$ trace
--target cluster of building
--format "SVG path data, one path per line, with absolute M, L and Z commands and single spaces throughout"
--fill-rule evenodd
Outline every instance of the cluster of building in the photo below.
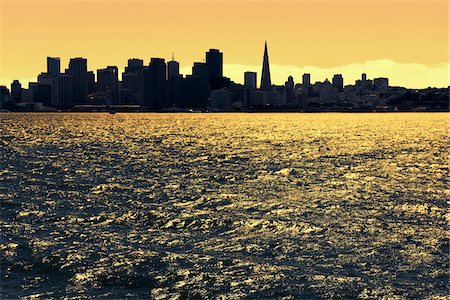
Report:
M 118 66 L 110 66 L 97 70 L 96 74 L 87 68 L 87 58 L 71 58 L 68 67 L 61 73 L 60 59 L 55 57 L 47 57 L 47 72 L 39 74 L 36 82 L 30 82 L 28 88 L 23 88 L 18 80 L 13 80 L 10 91 L 6 86 L 0 86 L 0 103 L 3 110 L 107 110 L 111 109 L 135 111 L 180 111 L 189 110 L 212 111 L 253 110 L 332 111 L 385 110 L 441 110 L 448 111 L 448 96 L 447 89 L 410 90 L 403 88 L 389 86 L 388 78 L 376 78 L 370 81 L 365 74 L 352 85 L 344 86 L 344 77 L 340 74 L 335 74 L 331 81 L 311 83 L 311 74 L 303 74 L 301 84 L 296 84 L 290 75 L 284 85 L 273 85 L 271 81 L 268 51 L 266 42 L 264 52 L 261 79 L 259 89 L 257 85 L 257 72 L 244 72 L 244 84 L 238 84 L 223 75 L 223 53 L 216 49 L 210 49 L 206 54 L 205 62 L 195 62 L 192 67 L 192 74 L 184 76 L 180 73 L 179 63 L 173 59 L 167 63 L 161 58 L 151 58 L 150 63 L 145 66 L 143 60 L 134 58 L 129 60 L 119 82 Z

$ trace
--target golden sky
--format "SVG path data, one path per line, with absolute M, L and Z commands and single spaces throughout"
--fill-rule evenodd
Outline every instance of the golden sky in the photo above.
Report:
M 144 59 L 146 65 L 152 57 L 162 57 L 169 60 L 173 51 L 184 72 L 189 74 L 193 61 L 204 61 L 205 52 L 210 48 L 220 49 L 224 54 L 224 73 L 237 82 L 243 82 L 243 70 L 256 70 L 260 79 L 264 40 L 268 41 L 273 84 L 282 84 L 290 74 L 300 83 L 302 72 L 311 72 L 313 81 L 332 77 L 335 72 L 343 73 L 345 84 L 352 84 L 364 70 L 370 78 L 388 75 L 392 84 L 410 87 L 445 86 L 449 85 L 448 74 L 448 2 L 444 0 L 370 0 L 366 1 L 332 0 L 295 0 L 285 1 L 189 0 L 109 1 L 67 0 L 53 1 L 23 0 L 0 0 L 0 84 L 9 86 L 11 79 L 19 79 L 25 83 L 36 78 L 37 74 L 46 69 L 46 56 L 61 56 L 62 69 L 66 68 L 70 57 L 87 57 L 89 70 L 95 70 L 110 65 L 125 66 L 128 58 L 136 57 Z

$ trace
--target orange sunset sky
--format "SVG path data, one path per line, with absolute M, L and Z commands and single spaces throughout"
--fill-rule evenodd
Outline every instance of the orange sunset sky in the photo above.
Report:
M 142 58 L 147 65 L 151 57 L 160 57 L 170 60 L 173 51 L 183 74 L 190 74 L 193 61 L 204 61 L 205 53 L 210 47 L 220 49 L 224 54 L 224 74 L 237 82 L 243 82 L 243 71 L 257 71 L 260 80 L 264 41 L 268 40 L 269 54 L 273 83 L 282 84 L 290 74 L 296 82 L 301 82 L 301 75 L 306 72 L 311 73 L 313 82 L 332 77 L 336 73 L 343 73 L 345 84 L 352 84 L 365 71 L 369 78 L 380 77 L 389 77 L 391 85 L 399 85 L 414 88 L 421 88 L 430 86 L 445 87 L 449 85 L 448 19 L 449 9 L 447 0 L 362 0 L 358 1 L 334 0 L 243 1 L 229 0 L 192 1 L 184 0 L 149 1 L 63 0 L 57 1 L 17 0 L 0 0 L 0 84 L 9 86 L 13 79 L 19 79 L 26 88 L 28 81 L 36 81 L 36 76 L 46 69 L 46 56 L 61 56 L 61 68 L 66 68 L 70 57 L 87 57 L 89 71 L 115 64 L 122 70 L 130 57 Z

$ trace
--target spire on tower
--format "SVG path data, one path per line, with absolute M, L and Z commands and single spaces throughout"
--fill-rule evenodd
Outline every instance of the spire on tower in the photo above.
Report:
M 271 79 L 270 74 L 269 60 L 268 56 L 267 41 L 265 41 L 264 55 L 263 58 L 263 66 L 262 71 L 261 84 L 260 89 L 266 91 L 271 91 L 272 89 Z

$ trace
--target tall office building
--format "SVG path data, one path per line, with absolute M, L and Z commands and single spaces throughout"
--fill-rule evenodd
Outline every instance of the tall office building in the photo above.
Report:
M 133 58 L 128 60 L 128 64 L 126 68 L 125 69 L 126 72 L 136 72 L 140 70 L 144 67 L 143 63 L 143 59 Z
M 72 76 L 73 84 L 73 102 L 77 104 L 83 104 L 86 102 L 87 94 L 87 78 L 88 74 L 87 67 L 87 59 L 83 58 L 71 58 L 69 63 L 69 67 L 67 71 Z
M 105 68 L 97 70 L 97 90 L 106 94 L 108 103 L 106 104 L 118 105 L 118 68 L 115 66 L 109 66 Z
M 57 77 L 50 73 L 42 73 L 38 75 L 38 81 L 41 86 L 39 92 L 39 102 L 41 102 L 45 105 L 49 106 L 56 105 L 58 102 L 58 94 Z
M 167 74 L 168 78 L 167 83 L 167 95 L 168 107 L 173 107 L 177 106 L 180 102 L 181 94 L 182 82 L 183 78 L 179 71 L 179 63 L 175 60 L 172 54 L 172 59 L 167 65 Z
M 223 53 L 216 49 L 210 49 L 206 54 L 206 64 L 208 65 L 210 78 L 213 79 L 218 79 L 223 77 Z
M 264 54 L 263 59 L 263 66 L 262 71 L 261 84 L 260 89 L 264 91 L 268 91 L 268 92 L 272 91 L 271 77 L 270 74 L 269 60 L 267 46 L 267 42 L 265 42 Z
M 187 102 L 193 107 L 204 107 L 208 106 L 208 100 L 210 93 L 211 89 L 210 72 L 207 63 L 195 62 L 192 68 L 192 76 L 186 78 L 184 87 L 192 93 L 194 93 L 198 99 L 192 99 Z
M 126 72 L 122 73 L 122 87 L 130 91 L 131 94 L 136 95 L 138 92 L 138 77 L 137 73 L 131 72 Z
M 327 79 L 320 85 L 319 92 L 319 97 L 321 102 L 326 103 L 330 102 L 332 99 L 332 83 Z
M 57 78 L 58 84 L 57 82 L 58 88 L 58 102 L 57 106 L 61 108 L 66 109 L 71 107 L 73 103 L 73 86 L 72 75 L 67 73 L 61 73 Z
M 200 78 L 205 80 L 209 80 L 210 76 L 210 73 L 208 65 L 206 63 L 198 62 L 194 62 L 192 69 L 192 75 Z
M 344 84 L 343 83 L 343 76 L 340 74 L 335 74 L 332 79 L 332 84 L 334 88 L 341 92 L 343 91 Z
M 96 90 L 95 75 L 93 71 L 88 71 L 87 74 L 87 91 L 88 95 L 96 92 Z
M 125 73 L 129 75 L 125 75 L 127 76 L 130 75 L 129 79 L 133 80 L 135 80 L 131 78 L 135 78 L 130 74 L 133 73 L 137 75 L 137 90 L 136 92 L 132 92 L 134 97 L 137 102 L 138 103 L 144 105 L 143 100 L 143 82 L 144 78 L 143 73 L 144 66 L 143 61 L 142 59 L 134 58 L 128 60 L 128 64 L 125 68 Z M 131 90 L 129 87 L 125 87 L 127 88 Z
M 174 76 L 178 76 L 180 75 L 179 70 L 179 63 L 172 58 L 172 60 L 168 62 L 167 67 L 167 73 L 168 79 L 169 79 Z
M 59 76 L 60 74 L 60 58 L 58 57 L 47 57 L 47 73 L 48 73 L 54 76 Z
M 18 80 L 14 80 L 11 85 L 11 100 L 15 101 L 16 102 L 21 102 L 22 96 L 22 88 L 21 84 Z
M 311 84 L 311 78 L 310 74 L 306 73 L 302 75 L 302 97 L 303 101 L 304 101 L 309 98 L 310 94 Z
M 189 75 L 181 81 L 181 93 L 180 93 L 182 97 L 177 105 L 178 107 L 195 108 L 205 108 L 209 106 L 209 102 L 210 92 L 209 86 L 208 79 L 202 78 L 198 76 Z
M 244 83 L 245 87 L 250 87 L 248 88 L 256 89 L 257 87 L 257 73 L 255 72 L 245 72 L 244 75 Z
M 144 87 L 143 89 L 144 97 L 143 101 L 145 106 L 146 106 L 150 109 L 159 109 L 164 108 L 168 106 L 166 102 L 167 97 L 166 82 L 166 64 L 164 59 L 160 58 L 151 58 L 151 61 L 148 67 L 144 68 L 143 73 L 143 81 Z
M 285 83 L 285 87 L 286 103 L 289 104 L 293 104 L 294 100 L 294 86 L 295 84 L 292 76 L 289 76 L 287 81 Z

